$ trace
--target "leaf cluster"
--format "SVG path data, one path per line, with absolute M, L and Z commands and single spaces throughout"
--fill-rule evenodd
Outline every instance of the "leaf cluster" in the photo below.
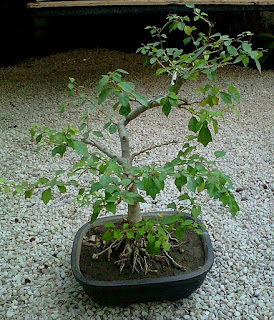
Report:
M 179 213 L 175 215 L 167 216 L 164 214 L 159 214 L 159 218 L 148 218 L 144 219 L 133 226 L 126 222 L 121 227 L 111 222 L 104 226 L 107 229 L 103 235 L 102 240 L 108 243 L 116 239 L 120 242 L 123 238 L 126 241 L 133 241 L 137 243 L 141 241 L 147 252 L 153 257 L 156 255 L 161 255 L 162 250 L 169 251 L 171 248 L 171 233 L 174 233 L 175 237 L 179 243 L 183 239 L 185 231 L 189 229 L 194 230 L 198 235 L 203 233 L 198 223 L 191 219 L 186 218 L 183 214 Z

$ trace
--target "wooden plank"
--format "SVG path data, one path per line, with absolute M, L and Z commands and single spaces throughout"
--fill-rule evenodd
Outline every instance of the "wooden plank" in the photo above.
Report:
M 28 8 L 54 8 L 61 7 L 81 7 L 104 6 L 129 6 L 133 5 L 135 6 L 140 5 L 144 6 L 161 5 L 184 5 L 187 3 L 194 3 L 198 5 L 250 5 L 274 5 L 274 0 L 107 0 L 103 0 L 81 1 L 83 0 L 75 1 L 57 1 L 41 0 L 34 3 L 28 3 Z

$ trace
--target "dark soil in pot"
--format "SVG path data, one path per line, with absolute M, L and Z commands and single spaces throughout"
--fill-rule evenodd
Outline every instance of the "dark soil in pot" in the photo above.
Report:
M 119 255 L 123 249 L 114 250 L 109 257 L 107 251 L 95 259 L 92 258 L 93 254 L 98 253 L 104 249 L 103 247 L 97 247 L 88 240 L 97 235 L 100 239 L 105 231 L 105 227 L 96 227 L 89 230 L 83 242 L 80 257 L 80 269 L 82 274 L 89 279 L 101 281 L 114 281 L 138 279 L 163 277 L 180 275 L 183 273 L 189 273 L 202 267 L 205 262 L 205 256 L 203 243 L 199 235 L 192 230 L 186 230 L 183 241 L 179 245 L 175 242 L 170 244 L 177 246 L 170 249 L 169 254 L 179 265 L 183 266 L 183 269 L 176 267 L 173 263 L 162 256 L 154 259 L 149 262 L 150 267 L 152 271 L 145 274 L 142 270 L 133 273 L 130 266 L 126 265 L 120 273 L 119 266 L 114 262 L 119 260 Z

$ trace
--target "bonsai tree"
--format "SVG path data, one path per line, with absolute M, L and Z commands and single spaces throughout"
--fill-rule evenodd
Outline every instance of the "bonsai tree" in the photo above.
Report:
M 199 194 L 206 193 L 212 198 L 219 200 L 235 216 L 239 208 L 232 191 L 233 187 L 230 178 L 216 167 L 215 161 L 210 161 L 196 152 L 198 144 L 207 147 L 218 132 L 218 120 L 224 117 L 225 112 L 232 110 L 237 111 L 235 104 L 240 102 L 240 95 L 237 89 L 230 83 L 227 88 L 220 88 L 213 85 L 218 69 L 224 66 L 241 63 L 246 67 L 250 58 L 254 60 L 259 71 L 262 52 L 251 49 L 251 32 L 243 32 L 235 38 L 217 33 L 211 34 L 213 25 L 208 19 L 207 14 L 188 4 L 193 10 L 192 18 L 187 16 L 169 15 L 166 24 L 162 27 L 147 27 L 150 31 L 153 41 L 136 50 L 144 56 L 144 65 L 155 67 L 157 76 L 165 74 L 170 75 L 171 81 L 165 93 L 150 100 L 137 92 L 133 83 L 127 80 L 128 72 L 118 69 L 102 76 L 97 87 L 97 97 L 91 99 L 84 93 L 82 87 L 77 86 L 74 78 L 70 78 L 69 95 L 74 98 L 72 104 L 61 104 L 61 113 L 65 112 L 67 108 L 74 108 L 79 114 L 79 122 L 76 126 L 70 124 L 61 130 L 54 130 L 35 124 L 30 131 L 32 139 L 39 145 L 39 149 L 50 146 L 52 150 L 52 156 L 63 157 L 68 149 L 73 149 L 79 156 L 79 161 L 73 165 L 70 171 L 58 170 L 51 180 L 43 177 L 34 183 L 24 182 L 20 186 L 1 178 L 2 191 L 8 192 L 13 188 L 13 195 L 23 191 L 26 198 L 30 198 L 37 188 L 42 188 L 42 200 L 46 204 L 51 200 L 54 189 L 66 194 L 68 186 L 73 186 L 77 189 L 76 198 L 81 204 L 91 208 L 91 224 L 95 221 L 100 214 L 108 213 L 117 214 L 120 202 L 126 202 L 128 207 L 127 217 L 121 228 L 112 223 L 105 226 L 106 230 L 102 239 L 104 243 L 102 251 L 92 257 L 97 258 L 102 253 L 120 247 L 123 258 L 118 263 L 122 271 L 126 261 L 131 261 L 133 271 L 138 269 L 137 265 L 146 272 L 150 271 L 146 257 L 152 258 L 156 255 L 162 253 L 178 268 L 182 267 L 168 254 L 172 241 L 181 241 L 186 229 L 193 229 L 197 234 L 202 233 L 196 220 L 202 210 L 198 200 Z M 158 144 L 133 152 L 130 146 L 130 138 L 127 128 L 130 122 L 154 108 L 160 108 L 167 118 L 173 109 L 181 109 L 189 114 L 188 128 L 189 132 L 182 147 L 174 159 L 159 167 L 154 165 L 136 166 L 135 159 L 142 154 L 151 152 L 156 148 L 177 142 L 173 141 Z M 172 179 L 178 190 L 178 197 L 176 202 L 169 203 L 167 207 L 175 211 L 173 216 L 159 215 L 159 219 L 143 219 L 140 207 L 147 197 L 154 199 L 165 187 L 166 179 Z M 191 101 L 185 98 L 180 91 L 186 81 L 197 81 L 201 76 L 208 78 L 208 84 L 195 91 L 200 95 L 200 99 Z M 104 144 L 104 137 L 109 134 L 120 140 L 121 150 L 119 154 L 114 152 Z M 168 33 L 178 32 L 182 44 L 182 48 L 172 48 L 167 46 Z M 100 131 L 93 129 L 93 117 L 96 110 L 107 119 Z M 113 103 L 113 114 L 105 114 L 104 104 L 107 99 Z M 206 24 L 208 33 L 201 32 L 193 25 L 193 21 Z M 226 154 L 222 151 L 215 151 L 215 157 L 220 158 Z M 193 219 L 184 217 L 184 212 L 188 212 Z

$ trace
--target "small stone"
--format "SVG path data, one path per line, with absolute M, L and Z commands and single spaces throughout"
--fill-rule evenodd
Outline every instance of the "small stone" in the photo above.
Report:
M 9 318 L 13 317 L 14 314 L 12 310 L 9 309 L 6 314 L 7 318 Z

